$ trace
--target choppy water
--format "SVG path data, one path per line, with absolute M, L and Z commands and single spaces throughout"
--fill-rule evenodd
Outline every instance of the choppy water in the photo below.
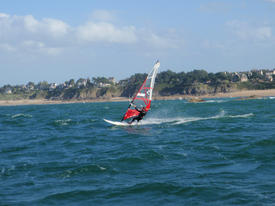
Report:
M 0 107 L 0 205 L 186 205 L 275 205 L 275 98 L 270 98 L 259 100 L 237 101 L 231 99 L 222 99 L 212 100 L 202 103 L 188 103 L 184 101 L 153 101 L 152 109 L 140 125 L 128 127 L 117 127 L 107 124 L 102 118 L 119 121 L 127 106 L 128 102 L 112 103 L 102 103 L 22 106 Z

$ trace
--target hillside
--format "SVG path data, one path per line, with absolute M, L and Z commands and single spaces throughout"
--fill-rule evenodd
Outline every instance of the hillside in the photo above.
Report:
M 177 73 L 169 70 L 160 73 L 157 75 L 154 93 L 154 97 L 159 97 L 175 95 L 189 95 L 198 96 L 210 94 L 234 92 L 242 90 L 250 90 L 275 89 L 275 83 L 273 80 L 275 76 L 275 70 L 254 70 L 247 72 L 227 72 L 209 73 L 204 70 L 194 70 L 190 72 L 181 72 Z M 114 97 L 131 97 L 138 89 L 146 77 L 147 74 L 143 74 L 137 73 L 126 79 L 116 82 L 114 78 L 99 77 L 90 79 L 84 79 L 82 78 L 76 81 L 72 79 L 61 84 L 51 83 L 44 81 L 37 84 L 30 82 L 25 85 L 15 85 L 17 86 L 5 85 L 0 88 L 0 100 L 38 99 L 57 100 L 75 100 L 110 99 Z

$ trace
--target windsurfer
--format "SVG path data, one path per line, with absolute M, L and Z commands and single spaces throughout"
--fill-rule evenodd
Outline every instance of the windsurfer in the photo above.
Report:
M 140 122 L 138 121 L 142 120 L 144 116 L 145 116 L 147 112 L 145 107 L 140 108 L 142 109 L 137 108 L 137 106 L 135 105 L 133 105 L 138 112 L 139 112 L 138 116 L 134 117 L 129 123 L 130 124 L 134 122 L 135 121 Z
M 127 110 L 123 116 L 121 120 L 122 121 L 127 120 L 128 118 L 129 123 L 130 124 L 136 121 L 138 122 L 143 119 L 143 118 L 150 109 L 151 105 L 153 90 L 156 76 L 160 63 L 157 61 L 153 68 L 147 76 L 143 83 L 133 98 Z M 134 105 L 140 105 L 138 108 Z

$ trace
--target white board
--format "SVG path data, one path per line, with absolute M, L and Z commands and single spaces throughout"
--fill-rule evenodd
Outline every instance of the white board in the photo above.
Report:
M 113 125 L 122 126 L 129 126 L 132 124 L 129 124 L 126 122 L 113 121 L 105 119 L 103 119 L 104 121 Z

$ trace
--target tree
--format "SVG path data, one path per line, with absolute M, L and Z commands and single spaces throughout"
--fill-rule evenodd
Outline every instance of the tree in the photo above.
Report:
M 121 85 L 123 89 L 122 96 L 124 96 L 128 97 L 133 95 L 140 87 L 144 81 L 147 76 L 147 74 L 144 74 L 138 73 L 134 75 L 127 79 L 126 84 L 124 80 L 123 82 L 125 83 L 122 85 Z
M 218 78 L 217 79 L 224 81 L 222 80 L 228 80 L 228 77 L 225 72 L 219 72 L 214 75 Z
M 75 86 L 75 82 L 74 79 L 70 79 L 68 83 L 68 84 L 70 87 L 74 87 Z
M 41 81 L 43 82 L 39 82 L 36 87 L 41 90 L 48 90 L 50 85 L 49 85 L 47 81 Z
M 28 88 L 26 89 L 32 90 L 36 87 L 35 86 L 34 82 L 28 82 L 26 86 Z
M 204 70 L 194 70 L 192 73 L 193 79 L 199 82 L 204 83 L 208 80 L 208 73 Z

